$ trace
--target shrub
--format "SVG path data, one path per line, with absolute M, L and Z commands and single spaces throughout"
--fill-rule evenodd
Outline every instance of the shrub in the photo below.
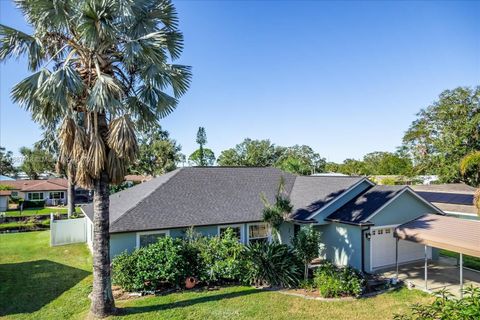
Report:
M 318 257 L 319 251 L 319 243 L 320 233 L 311 226 L 307 228 L 302 228 L 298 234 L 293 240 L 293 244 L 297 257 L 303 262 L 304 266 L 304 281 L 306 281 L 308 277 L 308 266 L 311 261 L 316 257 Z
M 113 261 L 113 281 L 127 290 L 154 290 L 165 286 L 180 285 L 185 279 L 185 266 L 182 254 L 182 240 L 174 239 L 170 237 L 163 237 L 156 243 L 143 248 L 138 249 L 131 254 L 125 253 L 117 257 Z
M 255 243 L 246 247 L 246 255 L 249 265 L 247 278 L 252 283 L 257 285 L 264 284 L 278 286 L 292 287 L 298 284 L 301 277 L 301 263 L 295 255 L 293 249 L 286 245 L 275 243 Z
M 314 284 L 324 298 L 330 298 L 344 296 L 357 296 L 361 294 L 364 286 L 364 279 L 357 271 L 350 267 L 338 268 L 329 262 L 327 262 L 317 268 L 314 274 Z
M 243 277 L 245 266 L 245 261 L 243 258 L 243 253 L 244 247 L 238 240 L 232 229 L 228 228 L 222 235 L 208 238 L 203 237 L 198 239 L 196 243 L 199 248 L 203 272 L 199 279 L 208 283 L 225 282 L 233 282 L 240 281 Z
M 436 293 L 438 296 L 433 303 L 426 305 L 415 304 L 411 307 L 411 311 L 407 314 L 398 314 L 394 315 L 394 320 L 430 320 L 445 319 L 468 320 L 480 319 L 480 289 L 470 286 L 464 289 L 464 297 L 461 299 L 454 299 L 452 294 L 451 294 L 446 290 L 442 290 Z
M 30 208 L 41 208 L 45 207 L 45 200 L 26 200 L 24 201 L 23 202 L 23 209 Z

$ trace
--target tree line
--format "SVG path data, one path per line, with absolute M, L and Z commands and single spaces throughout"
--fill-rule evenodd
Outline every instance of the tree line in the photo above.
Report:
M 258 167 L 273 166 L 288 172 L 303 175 L 325 172 L 335 172 L 350 175 L 397 175 L 409 177 L 420 175 L 438 175 L 442 183 L 464 182 L 473 186 L 480 186 L 480 87 L 471 88 L 460 87 L 442 92 L 436 101 L 419 112 L 416 119 L 405 132 L 401 146 L 394 152 L 377 151 L 366 154 L 362 159 L 348 158 L 341 163 L 329 162 L 311 147 L 306 145 L 296 145 L 288 147 L 276 145 L 268 139 L 259 140 L 247 138 L 231 148 L 221 151 L 217 159 L 212 150 L 206 147 L 207 141 L 206 129 L 202 126 L 198 129 L 196 140 L 199 148 L 187 157 L 181 152 L 181 146 L 172 138 L 168 132 L 157 125 L 152 127 L 148 131 L 138 132 L 139 156 L 128 168 L 127 172 L 131 173 L 156 176 L 173 170 L 181 165 L 212 166 L 254 166 Z M 42 143 L 37 143 L 33 149 L 23 148 L 20 151 L 25 160 L 19 168 L 32 178 L 38 177 L 41 172 L 52 169 L 54 161 L 48 150 L 41 148 Z M 1 174 L 14 174 L 16 170 L 13 164 L 12 153 L 0 147 Z M 46 160 L 41 164 L 32 160 L 41 158 Z

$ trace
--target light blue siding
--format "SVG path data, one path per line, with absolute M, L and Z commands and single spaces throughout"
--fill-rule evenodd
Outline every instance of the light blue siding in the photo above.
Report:
M 294 226 L 292 223 L 284 222 L 280 228 L 280 232 L 281 242 L 283 244 L 291 245 L 294 235 Z
M 337 200 L 313 217 L 319 224 L 328 224 L 328 222 L 323 220 L 348 202 L 371 186 L 370 182 L 364 181 L 358 185 L 343 196 Z
M 361 270 L 361 227 L 337 223 L 329 223 L 331 224 L 316 226 L 316 227 L 321 233 L 321 241 L 322 257 L 329 260 L 336 265 L 341 266 L 345 266 L 349 265 L 357 269 Z
M 131 252 L 136 249 L 136 233 L 120 233 L 116 234 L 111 234 L 110 239 L 110 257 L 112 258 L 124 252 L 124 251 Z
M 406 191 L 375 215 L 371 220 L 376 226 L 381 226 L 402 224 L 428 213 L 437 213 L 434 209 L 407 191 Z

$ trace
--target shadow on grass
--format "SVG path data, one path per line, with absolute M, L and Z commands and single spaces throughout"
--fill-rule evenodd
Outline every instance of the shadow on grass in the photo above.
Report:
M 228 299 L 245 296 L 262 292 L 262 290 L 256 289 L 249 289 L 244 291 L 227 293 L 212 295 L 204 296 L 196 298 L 169 303 L 152 305 L 148 306 L 138 306 L 121 308 L 117 308 L 118 316 L 123 316 L 142 313 L 148 312 L 161 311 L 172 309 L 192 306 L 198 304 Z
M 57 298 L 64 292 L 70 289 L 91 273 L 86 271 L 47 260 L 38 260 L 26 262 L 7 264 L 0 264 L 0 317 L 11 314 L 26 313 L 34 312 L 40 309 L 44 306 Z

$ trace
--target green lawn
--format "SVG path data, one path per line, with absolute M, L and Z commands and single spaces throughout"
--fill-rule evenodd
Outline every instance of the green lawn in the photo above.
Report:
M 88 313 L 89 301 L 87 297 L 91 289 L 91 260 L 87 247 L 82 244 L 49 248 L 49 231 L 0 235 L 0 318 L 11 319 L 84 319 Z M 133 300 L 117 301 L 116 304 L 119 309 L 119 315 L 113 318 L 140 319 L 306 319 L 369 319 L 391 319 L 393 313 L 405 310 L 411 303 L 428 301 L 432 298 L 419 291 L 409 291 L 405 289 L 371 298 L 346 302 L 324 302 L 283 295 L 279 293 L 256 290 L 250 287 L 235 286 L 214 291 L 175 293 L 160 297 L 147 297 Z
M 12 211 L 6 211 L 6 216 L 9 217 L 24 216 L 45 215 L 50 215 L 50 213 L 67 213 L 67 208 L 27 208 L 29 209 L 24 209 L 22 213 L 18 210 Z M 76 207 L 76 212 L 80 214 L 81 211 L 79 207 Z
M 463 262 L 465 267 L 473 269 L 478 270 L 480 271 L 480 258 L 473 257 L 471 256 L 463 255 Z M 445 250 L 440 250 L 440 255 L 456 258 L 459 258 L 459 254 L 457 253 Z

